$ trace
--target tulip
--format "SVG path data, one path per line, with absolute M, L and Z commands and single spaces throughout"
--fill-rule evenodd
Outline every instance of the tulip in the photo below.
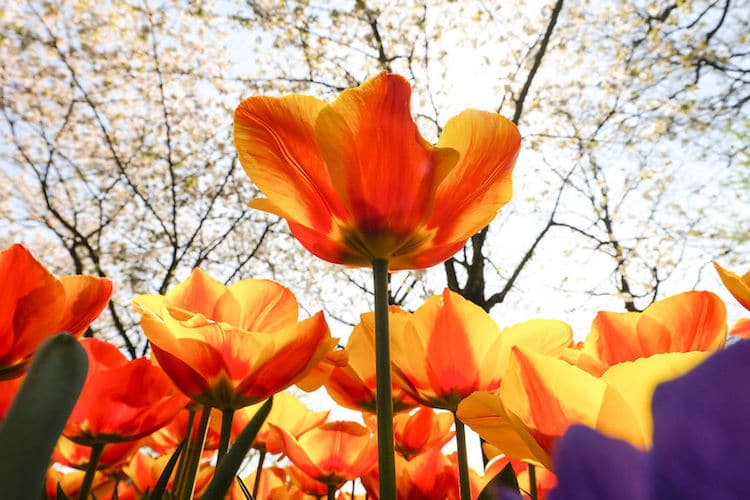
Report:
M 332 368 L 325 384 L 326 390 L 333 400 L 342 406 L 358 411 L 375 413 L 376 409 L 376 375 L 375 352 L 375 319 L 373 313 L 361 314 L 360 322 L 353 329 L 347 341 L 345 351 L 348 355 L 347 365 Z M 409 396 L 396 384 L 392 384 L 391 398 L 394 412 L 404 411 L 416 406 L 417 402 Z M 390 306 L 389 313 L 393 328 L 397 328 L 404 321 L 410 314 L 396 306 Z
M 183 395 L 179 393 L 162 370 L 144 358 L 129 361 L 115 346 L 94 338 L 84 338 L 81 342 L 88 355 L 89 369 L 84 387 L 63 432 L 66 437 L 78 444 L 89 445 L 129 441 L 145 437 L 166 424 L 175 417 L 188 401 Z
M 0 380 L 15 378 L 23 373 L 34 352 L 44 339 L 62 331 L 80 337 L 108 303 L 112 292 L 112 283 L 109 279 L 78 275 L 56 278 L 20 244 L 15 244 L 0 252 L 0 347 Z
M 598 375 L 614 364 L 662 353 L 699 351 L 710 352 L 716 351 L 725 345 L 727 332 L 725 304 L 714 293 L 699 291 L 692 291 L 679 294 L 654 302 L 641 313 L 629 312 L 622 313 L 608 312 L 599 312 L 593 322 L 590 334 L 586 339 L 583 351 L 598 361 L 598 366 L 591 372 Z
M 598 429 L 608 435 L 625 439 L 642 449 L 650 446 L 652 425 L 649 406 L 654 389 L 659 383 L 681 375 L 703 360 L 709 354 L 700 352 L 663 354 L 615 365 L 599 378 L 560 359 L 516 347 L 502 386 L 498 392 L 476 392 L 460 403 L 457 415 L 461 420 L 510 458 L 529 462 L 553 470 L 551 457 L 558 440 L 572 424 L 582 423 Z
M 385 259 L 391 270 L 425 268 L 444 261 L 464 245 L 467 239 L 488 224 L 512 195 L 511 174 L 520 146 L 521 136 L 512 122 L 494 113 L 468 110 L 447 121 L 436 148 L 421 137 L 410 114 L 410 85 L 403 77 L 385 72 L 346 92 L 329 104 L 310 96 L 252 97 L 242 101 L 235 113 L 234 138 L 240 160 L 248 176 L 268 198 L 255 200 L 249 205 L 285 218 L 294 236 L 313 254 L 330 262 L 352 266 L 368 266 L 376 259 Z
M 558 485 L 549 495 L 549 500 L 580 500 L 607 499 L 649 500 L 678 498 L 684 500 L 745 498 L 750 488 L 750 477 L 747 473 L 750 438 L 747 429 L 750 411 L 750 340 L 740 340 L 736 344 L 710 356 L 707 360 L 683 376 L 660 385 L 654 393 L 652 407 L 654 423 L 652 449 L 643 452 L 626 442 L 605 436 L 585 426 L 572 426 L 560 441 L 555 457 Z
M 718 263 L 714 261 L 713 264 L 723 284 L 740 304 L 746 309 L 750 310 L 750 271 L 741 276 L 738 275 L 721 267 Z
M 450 430 L 453 423 L 453 417 L 449 412 L 437 413 L 430 408 L 421 407 L 410 413 L 402 413 L 394 416 L 394 434 L 396 450 L 404 456 L 407 460 L 431 448 L 441 448 L 456 434 Z
M 356 478 L 368 471 L 374 464 L 377 458 L 377 449 L 373 434 L 368 428 L 353 422 L 338 421 L 328 423 L 312 429 L 303 434 L 297 439 L 285 430 L 272 424 L 269 426 L 277 432 L 284 454 L 302 471 L 315 480 L 328 485 L 329 498 L 333 498 L 333 494 L 337 488 L 345 482 Z
M 302 322 L 297 322 L 298 306 L 293 294 L 286 288 L 273 281 L 246 279 L 227 287 L 196 268 L 189 278 L 164 295 L 141 295 L 134 299 L 135 306 L 142 314 L 142 325 L 157 361 L 182 392 L 198 402 L 224 410 L 235 409 L 259 402 L 291 385 L 318 363 L 335 344 L 321 312 Z
M 241 102 L 235 113 L 234 136 L 239 158 L 247 174 L 268 198 L 251 201 L 251 206 L 285 218 L 293 235 L 313 254 L 330 262 L 358 267 L 373 266 L 376 334 L 376 369 L 379 463 L 384 496 L 395 496 L 389 340 L 387 317 L 387 270 L 428 268 L 448 258 L 463 246 L 467 239 L 487 225 L 512 195 L 512 172 L 520 147 L 520 134 L 512 122 L 495 114 L 470 109 L 447 121 L 435 148 L 422 138 L 410 114 L 410 85 L 402 77 L 384 72 L 356 88 L 347 90 L 330 105 L 310 96 L 252 97 Z

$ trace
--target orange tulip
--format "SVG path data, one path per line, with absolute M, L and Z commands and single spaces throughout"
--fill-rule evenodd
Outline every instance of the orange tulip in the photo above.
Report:
M 256 498 L 260 499 L 275 500 L 308 500 L 308 497 L 298 488 L 287 481 L 287 471 L 279 467 L 270 467 L 262 469 Z M 230 490 L 230 500 L 246 500 L 247 498 L 235 480 Z M 243 478 L 242 481 L 248 490 L 252 490 L 255 482 L 256 472 L 252 472 L 251 474 Z
M 511 175 L 520 147 L 520 134 L 511 121 L 493 113 L 467 110 L 447 122 L 435 148 L 420 136 L 410 113 L 410 86 L 403 77 L 385 72 L 346 92 L 329 104 L 310 96 L 252 97 L 242 101 L 235 113 L 234 138 L 240 160 L 249 177 L 268 198 L 251 201 L 252 207 L 285 217 L 294 236 L 313 254 L 330 262 L 352 266 L 369 266 L 374 259 L 387 259 L 391 270 L 425 268 L 443 261 L 460 249 L 469 237 L 488 224 L 512 195 Z
M 610 368 L 599 378 L 563 360 L 517 347 L 513 351 L 509 368 L 499 392 L 476 392 L 460 403 L 457 417 L 511 459 L 528 461 L 552 470 L 551 456 L 557 441 L 572 423 L 579 423 L 593 427 L 610 436 L 626 440 L 642 449 L 650 445 L 652 428 L 650 404 L 654 389 L 660 383 L 682 375 L 707 357 L 708 353 L 699 352 L 659 354 L 632 362 L 621 363 Z
M 448 412 L 437 413 L 431 408 L 421 407 L 410 413 L 404 413 L 394 416 L 394 438 L 397 451 L 403 455 L 407 460 L 431 448 L 440 448 L 453 438 L 456 432 L 450 431 L 453 424 L 453 416 Z
M 270 423 L 284 429 L 296 438 L 309 430 L 322 424 L 327 420 L 330 411 L 311 412 L 299 399 L 287 392 L 282 392 L 275 395 L 271 410 L 253 442 L 253 448 L 273 454 L 281 453 L 282 449 L 276 432 L 271 429 Z M 232 425 L 232 433 L 235 438 L 240 434 L 263 404 L 259 403 L 237 410 L 234 414 Z
M 499 387 L 506 369 L 511 348 L 515 345 L 526 345 L 532 348 L 550 351 L 562 350 L 571 343 L 572 335 L 569 327 L 562 322 L 544 321 L 529 322 L 501 331 L 493 320 L 484 310 L 455 293 L 445 289 L 442 295 L 431 297 L 411 315 L 403 318 L 391 315 L 391 351 L 394 380 L 409 395 L 426 406 L 454 411 L 461 400 L 476 391 L 491 391 Z
M 187 395 L 200 403 L 224 410 L 240 408 L 261 401 L 293 384 L 315 366 L 336 344 L 321 312 L 301 322 L 297 322 L 298 306 L 294 294 L 274 281 L 246 279 L 227 287 L 196 268 L 187 280 L 179 284 L 165 295 L 141 295 L 134 299 L 135 306 L 142 314 L 142 326 L 151 344 L 154 357 L 178 387 Z
M 738 275 L 721 267 L 718 263 L 714 261 L 713 264 L 721 279 L 724 285 L 741 305 L 750 311 L 750 270 L 742 276 Z
M 725 346 L 727 332 L 725 304 L 714 293 L 699 291 L 692 291 L 671 296 L 653 303 L 641 313 L 629 312 L 622 313 L 608 312 L 599 312 L 593 322 L 590 334 L 585 341 L 583 352 L 597 361 L 597 365 L 589 368 L 596 376 L 604 372 L 608 367 L 626 361 L 632 361 L 659 353 L 700 351 L 713 352 Z
M 48 499 L 57 499 L 57 491 L 59 486 L 65 494 L 67 499 L 78 498 L 84 477 L 85 472 L 80 470 L 76 470 L 64 472 L 51 467 L 47 471 L 45 486 Z M 95 474 L 90 492 L 92 498 L 112 498 L 114 493 L 115 481 L 109 478 L 104 473 L 97 471 Z M 131 496 L 119 496 L 120 490 L 118 486 L 118 499 L 134 498 Z
M 15 244 L 0 252 L 0 337 L 0 380 L 14 378 L 22 374 L 34 352 L 44 339 L 63 331 L 78 337 L 82 335 L 92 321 L 96 319 L 109 301 L 112 291 L 112 282 L 107 279 L 81 275 L 69 276 L 58 279 L 50 273 L 21 244 Z
M 516 476 L 521 494 L 521 498 L 531 500 L 531 496 L 526 493 L 531 491 L 530 485 L 529 464 L 525 462 L 517 460 L 513 460 L 505 456 L 489 462 L 485 472 L 484 485 L 492 479 L 510 463 Z M 554 473 L 542 467 L 536 466 L 535 473 L 536 476 L 537 500 L 546 500 L 548 493 L 557 485 L 557 478 Z
M 284 454 L 300 469 L 310 477 L 320 482 L 336 486 L 362 475 L 372 467 L 377 457 L 376 441 L 368 428 L 353 422 L 338 421 L 328 423 L 312 429 L 302 435 L 297 439 L 285 430 L 270 423 L 270 425 L 278 434 Z
M 88 355 L 89 369 L 84 387 L 63 432 L 66 437 L 78 444 L 90 446 L 96 444 L 129 441 L 147 436 L 173 419 L 188 401 L 173 385 L 161 369 L 143 357 L 129 362 L 115 346 L 94 338 L 84 338 L 81 342 Z
M 326 390 L 333 400 L 342 406 L 358 411 L 375 413 L 376 407 L 375 331 L 374 313 L 361 314 L 360 323 L 355 326 L 348 339 L 345 351 L 348 355 L 348 361 L 346 365 L 332 368 L 325 385 Z M 417 402 L 403 391 L 397 384 L 393 383 L 392 390 L 393 411 L 398 412 L 407 410 L 416 406 Z M 389 310 L 390 317 L 394 327 L 409 317 L 409 313 L 395 306 L 391 306 Z

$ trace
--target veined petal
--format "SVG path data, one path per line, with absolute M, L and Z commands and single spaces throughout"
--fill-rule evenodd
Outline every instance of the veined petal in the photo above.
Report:
M 13 365 L 29 357 L 44 338 L 55 333 L 64 309 L 65 294 L 63 285 L 20 244 L 15 244 L 0 253 L 0 373 L 6 366 Z
M 651 304 L 642 314 L 637 325 L 638 338 L 643 350 L 641 357 L 663 352 L 715 351 L 725 345 L 727 328 L 726 321 L 726 307 L 719 297 L 711 292 L 701 291 L 690 291 L 671 296 Z
M 459 403 L 457 413 L 458 418 L 476 432 L 484 439 L 499 449 L 504 454 L 514 459 L 532 461 L 547 468 L 551 468 L 551 458 L 548 450 L 544 449 L 531 434 L 528 428 L 518 417 L 509 411 L 498 394 L 484 391 L 479 391 L 470 395 Z
M 333 189 L 328 171 L 317 147 L 314 126 L 319 113 L 326 104 L 316 98 L 300 95 L 291 95 L 282 98 L 264 97 L 253 97 L 243 100 L 235 112 L 234 139 L 240 160 L 247 174 L 277 209 L 274 213 L 281 214 L 288 220 L 326 234 L 331 230 L 333 218 L 347 220 L 347 216 Z
M 112 293 L 112 283 L 109 279 L 77 275 L 61 277 L 60 281 L 65 289 L 65 303 L 63 316 L 58 327 L 58 331 L 66 331 L 75 336 L 81 336 L 91 323 L 98 317 L 109 301 Z
M 501 378 L 504 374 L 510 361 L 511 350 L 515 346 L 519 346 L 555 357 L 560 355 L 572 345 L 573 336 L 572 329 L 567 323 L 557 320 L 534 319 L 503 329 L 500 334 L 500 349 L 499 362 L 495 368 Z
M 435 208 L 427 226 L 438 228 L 435 244 L 459 240 L 464 241 L 489 223 L 495 216 L 498 210 L 510 200 L 512 195 L 512 172 L 520 149 L 521 135 L 513 123 L 497 114 L 475 110 L 467 110 L 447 121 L 436 146 L 451 148 L 459 152 L 460 160 L 441 184 L 436 193 Z
M 265 356 L 250 366 L 243 379 L 236 390 L 238 397 L 245 400 L 244 404 L 254 403 L 286 388 L 302 377 L 324 358 L 335 345 L 335 340 L 330 337 L 330 331 L 321 311 L 313 316 L 297 324 L 293 324 L 270 336 L 273 348 L 269 356 Z
M 637 359 L 642 351 L 636 331 L 636 326 L 641 314 L 636 312 L 615 312 L 599 311 L 593 321 L 590 332 L 585 341 L 583 351 L 602 361 L 601 373 L 595 373 L 599 375 L 609 366 L 622 362 Z
M 274 332 L 297 322 L 298 305 L 295 297 L 289 289 L 274 281 L 258 279 L 244 279 L 230 286 L 227 293 L 222 296 L 216 304 L 215 319 L 235 326 L 243 330 L 257 332 Z
M 511 362 L 499 392 L 507 408 L 516 415 L 539 436 L 541 446 L 551 451 L 554 443 L 572 423 L 581 423 L 597 428 L 611 436 L 626 439 L 635 444 L 642 444 L 645 438 L 635 426 L 636 418 L 632 410 L 618 392 L 600 379 L 564 361 L 521 348 L 514 347 Z
M 458 158 L 452 150 L 436 150 L 422 138 L 410 114 L 411 89 L 407 81 L 400 76 L 384 72 L 356 88 L 345 90 L 334 102 L 320 110 L 315 125 L 317 142 L 338 196 L 356 222 L 356 226 L 366 239 L 383 234 L 407 236 L 431 214 L 436 187 Z M 387 257 L 387 253 L 371 257 Z
M 724 285 L 743 307 L 750 310 L 750 272 L 745 273 L 742 277 L 722 267 L 715 261 L 713 263 L 716 270 Z

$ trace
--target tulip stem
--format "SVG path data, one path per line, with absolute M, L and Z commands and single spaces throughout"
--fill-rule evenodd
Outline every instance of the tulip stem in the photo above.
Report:
M 373 270 L 374 290 L 376 365 L 376 404 L 378 440 L 378 462 L 380 498 L 387 499 L 396 499 L 396 484 L 394 446 L 392 397 L 388 306 L 388 262 L 384 259 L 374 259 L 372 263 Z
M 470 500 L 471 498 L 468 464 L 467 453 L 466 436 L 464 424 L 457 418 L 455 411 L 453 413 L 456 431 L 456 435 L 458 459 L 460 498 L 462 500 Z
M 530 500 L 537 500 L 538 498 L 536 472 L 535 466 L 532 464 L 528 464 L 528 470 L 530 490 Z
M 232 427 L 232 422 L 234 413 L 234 409 L 222 409 L 222 421 L 217 460 L 217 467 L 228 450 Z
M 191 435 L 187 449 L 187 456 L 185 462 L 185 471 L 182 482 L 175 491 L 175 498 L 183 500 L 188 500 L 192 499 L 198 469 L 208 427 L 209 420 L 211 412 L 211 408 L 204 405 L 201 415 L 197 432 L 193 439 Z
M 265 457 L 266 455 L 266 450 L 261 450 L 256 471 L 256 474 L 253 487 L 252 494 L 252 498 L 257 498 L 261 475 Z
M 327 486 L 327 500 L 335 500 L 336 486 L 333 484 L 329 483 Z
M 105 444 L 103 443 L 98 443 L 91 445 L 91 452 L 88 465 L 81 487 L 79 494 L 79 500 L 85 500 L 87 497 L 93 483 L 98 464 L 102 455 Z

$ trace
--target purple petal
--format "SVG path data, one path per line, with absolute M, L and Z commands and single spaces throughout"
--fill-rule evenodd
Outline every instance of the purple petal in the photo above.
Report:
M 558 442 L 554 460 L 555 470 L 559 483 L 548 495 L 549 500 L 648 500 L 647 469 L 647 455 L 624 441 L 609 438 L 590 428 L 579 425 L 572 425 Z
M 655 392 L 652 405 L 654 417 L 654 442 L 652 454 L 652 478 L 655 498 L 706 499 L 718 500 L 750 497 L 750 340 L 743 340 L 724 350 L 713 355 L 700 365 L 684 376 L 659 386 Z

